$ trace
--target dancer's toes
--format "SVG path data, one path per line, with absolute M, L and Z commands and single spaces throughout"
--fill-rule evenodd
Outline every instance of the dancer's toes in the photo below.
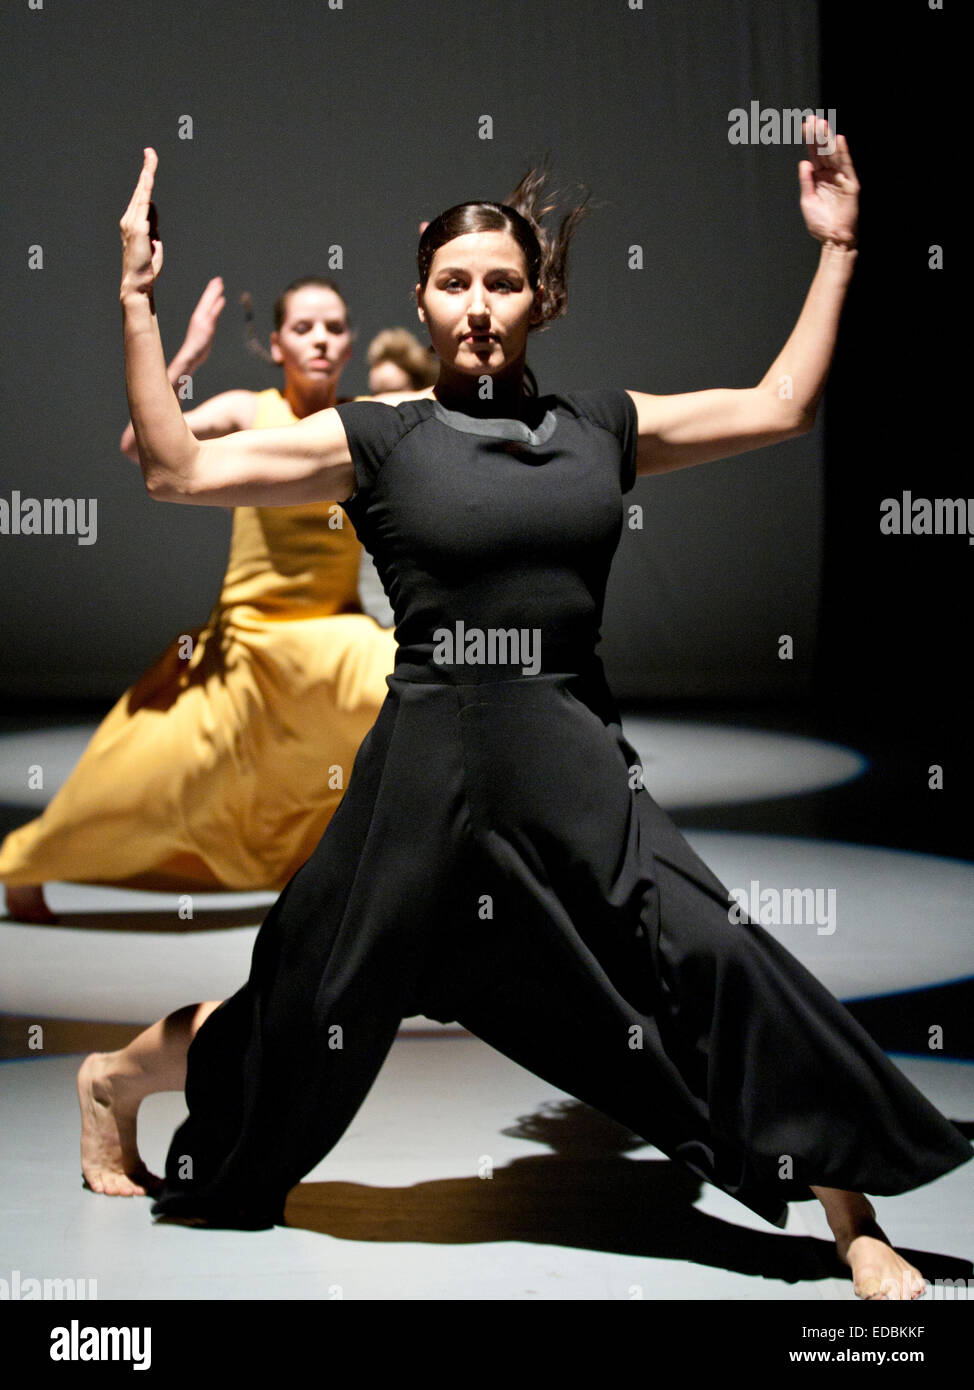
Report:
M 91 1166 L 82 1172 L 83 1186 L 89 1190 L 106 1195 L 129 1197 L 138 1196 L 156 1196 L 164 1185 L 164 1180 L 150 1172 L 143 1164 L 139 1163 L 133 1171 L 125 1172 Z
M 855 1294 L 861 1299 L 906 1301 L 921 1298 L 927 1285 L 921 1273 L 893 1249 L 885 1233 L 878 1224 L 874 1207 L 864 1193 L 821 1187 L 812 1187 L 812 1191 L 823 1204 L 835 1239 L 838 1258 L 851 1269 Z
M 8 916 L 19 922 L 53 925 L 59 923 L 60 919 L 56 914 L 52 913 L 44 897 L 43 885 L 26 885 L 12 886 L 6 885 L 5 890 L 5 903 Z
M 859 1298 L 866 1300 L 910 1301 L 921 1297 L 926 1287 L 925 1280 L 919 1271 L 895 1251 L 884 1238 L 861 1235 L 850 1241 L 847 1252 L 847 1260 L 852 1270 L 854 1291 Z

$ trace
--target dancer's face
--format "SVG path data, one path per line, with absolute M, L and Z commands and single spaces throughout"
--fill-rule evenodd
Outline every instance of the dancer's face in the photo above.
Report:
M 271 353 L 275 361 L 283 366 L 286 379 L 299 378 L 306 384 L 336 382 L 351 354 L 352 337 L 347 318 L 347 310 L 340 296 L 325 286 L 306 286 L 287 295 L 284 320 L 280 330 L 271 334 Z
M 425 289 L 416 286 L 419 317 L 427 326 L 433 347 L 444 366 L 469 376 L 498 375 L 523 362 L 529 330 L 541 317 L 542 288 L 531 291 L 524 254 L 515 238 L 505 230 L 464 234 L 442 245 L 434 254 Z
M 387 359 L 379 362 L 371 368 L 368 378 L 368 385 L 370 393 L 375 394 L 391 392 L 409 391 L 413 389 L 413 383 L 407 372 L 391 360 Z

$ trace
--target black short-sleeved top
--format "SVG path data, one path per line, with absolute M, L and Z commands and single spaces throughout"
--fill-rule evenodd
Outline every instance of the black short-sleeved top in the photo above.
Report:
M 353 402 L 338 406 L 354 466 L 357 489 L 343 505 L 361 540 L 373 556 L 394 611 L 399 645 L 421 659 L 433 649 L 434 631 L 463 622 L 466 628 L 539 628 L 543 670 L 578 669 L 591 660 L 599 636 L 607 577 L 622 528 L 622 496 L 635 482 L 637 427 L 635 406 L 625 390 L 596 390 L 530 399 L 525 420 L 481 418 L 455 412 L 429 397 L 401 403 Z

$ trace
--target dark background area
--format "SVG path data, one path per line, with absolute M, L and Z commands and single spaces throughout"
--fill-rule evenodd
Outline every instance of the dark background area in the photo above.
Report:
M 861 252 L 827 392 L 825 419 L 825 538 L 818 655 L 808 708 L 820 723 L 842 728 L 889 770 L 889 793 L 859 800 L 863 838 L 971 856 L 970 601 L 974 551 L 964 536 L 889 536 L 879 533 L 879 502 L 911 490 L 915 497 L 971 497 L 974 490 L 961 450 L 957 408 L 963 396 L 955 350 L 958 291 L 950 235 L 957 227 L 956 163 L 944 93 L 944 67 L 956 37 L 950 14 L 904 3 L 884 12 L 883 23 L 866 10 L 822 0 L 822 103 L 841 112 L 863 188 L 860 229 Z M 926 771 L 933 763 L 944 767 L 944 791 L 929 791 Z M 945 270 L 928 270 L 929 247 L 944 246 Z
M 568 194 L 582 181 L 598 205 L 574 240 L 567 318 L 535 337 L 528 356 L 543 390 L 611 385 L 663 393 L 757 383 L 787 339 L 816 266 L 818 248 L 801 221 L 796 170 L 802 147 L 730 144 L 728 113 L 756 97 L 764 108 L 819 105 L 818 8 L 811 0 L 704 0 L 629 8 L 627 0 L 347 0 L 339 11 L 318 0 L 239 0 L 231 6 L 86 0 L 84 4 L 8 5 L 4 17 L 7 222 L 2 266 L 5 495 L 98 497 L 98 544 L 80 547 L 69 537 L 6 536 L 0 540 L 4 649 L 0 694 L 109 698 L 126 688 L 176 633 L 204 620 L 219 587 L 229 538 L 229 510 L 154 504 L 117 442 L 126 418 L 120 322 L 118 222 L 139 172 L 143 144 L 160 153 L 156 194 L 166 258 L 156 302 L 167 355 L 172 355 L 207 279 L 223 274 L 229 295 L 212 354 L 194 380 L 194 403 L 227 388 L 275 385 L 279 375 L 245 349 L 239 293 L 253 292 L 258 330 L 266 338 L 277 293 L 299 274 L 333 273 L 346 292 L 359 335 L 357 358 L 340 383 L 346 395 L 365 388 L 364 349 L 378 328 L 401 322 L 421 332 L 412 301 L 418 221 L 468 197 L 506 197 L 527 167 L 550 151 L 556 181 Z M 815 653 L 823 529 L 822 425 L 810 436 L 720 463 L 640 482 L 632 499 L 644 507 L 644 530 L 624 534 L 606 610 L 604 660 L 619 698 L 794 696 L 808 689 Z M 44 269 L 27 270 L 27 246 L 43 246 Z M 778 659 L 779 634 L 794 637 L 794 660 Z M 644 269 L 629 269 L 629 246 L 642 246 Z M 493 140 L 477 138 L 482 115 L 493 117 Z M 341 245 L 343 268 L 329 270 L 328 249 Z M 179 139 L 180 118 L 189 115 L 194 138 Z

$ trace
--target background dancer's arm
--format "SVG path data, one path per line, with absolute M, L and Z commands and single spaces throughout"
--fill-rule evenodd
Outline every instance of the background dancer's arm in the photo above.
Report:
M 334 408 L 315 413 L 294 425 L 268 430 L 248 430 L 205 441 L 197 440 L 184 419 L 168 378 L 154 304 L 153 288 L 162 266 L 163 246 L 154 232 L 151 193 L 158 161 L 154 150 L 146 148 L 140 179 L 120 224 L 123 247 L 123 270 L 120 295 L 123 311 L 127 395 L 143 474 L 149 494 L 162 500 L 229 507 L 241 505 L 284 506 L 322 500 L 345 501 L 355 489 L 354 472 L 341 419 Z
M 183 378 L 191 377 L 208 358 L 215 333 L 217 321 L 226 303 L 223 278 L 217 275 L 209 281 L 190 318 L 184 341 L 167 367 L 167 376 L 177 395 Z M 255 393 L 247 390 L 230 390 L 216 395 L 190 410 L 182 412 L 184 419 L 197 439 L 218 437 L 251 426 L 256 410 Z M 134 428 L 130 420 L 120 439 L 120 451 L 136 463 L 140 462 Z
M 806 125 L 810 158 L 799 165 L 802 213 L 809 231 L 821 244 L 818 267 L 796 324 L 784 347 L 756 387 L 743 389 L 716 389 L 661 397 L 630 391 L 638 416 L 637 473 L 660 473 L 749 451 L 806 433 L 812 428 L 833 356 L 841 311 L 857 256 L 855 236 L 859 187 L 844 137 L 836 136 L 833 155 L 817 153 L 832 138 L 826 123 L 820 121 L 817 135 Z

